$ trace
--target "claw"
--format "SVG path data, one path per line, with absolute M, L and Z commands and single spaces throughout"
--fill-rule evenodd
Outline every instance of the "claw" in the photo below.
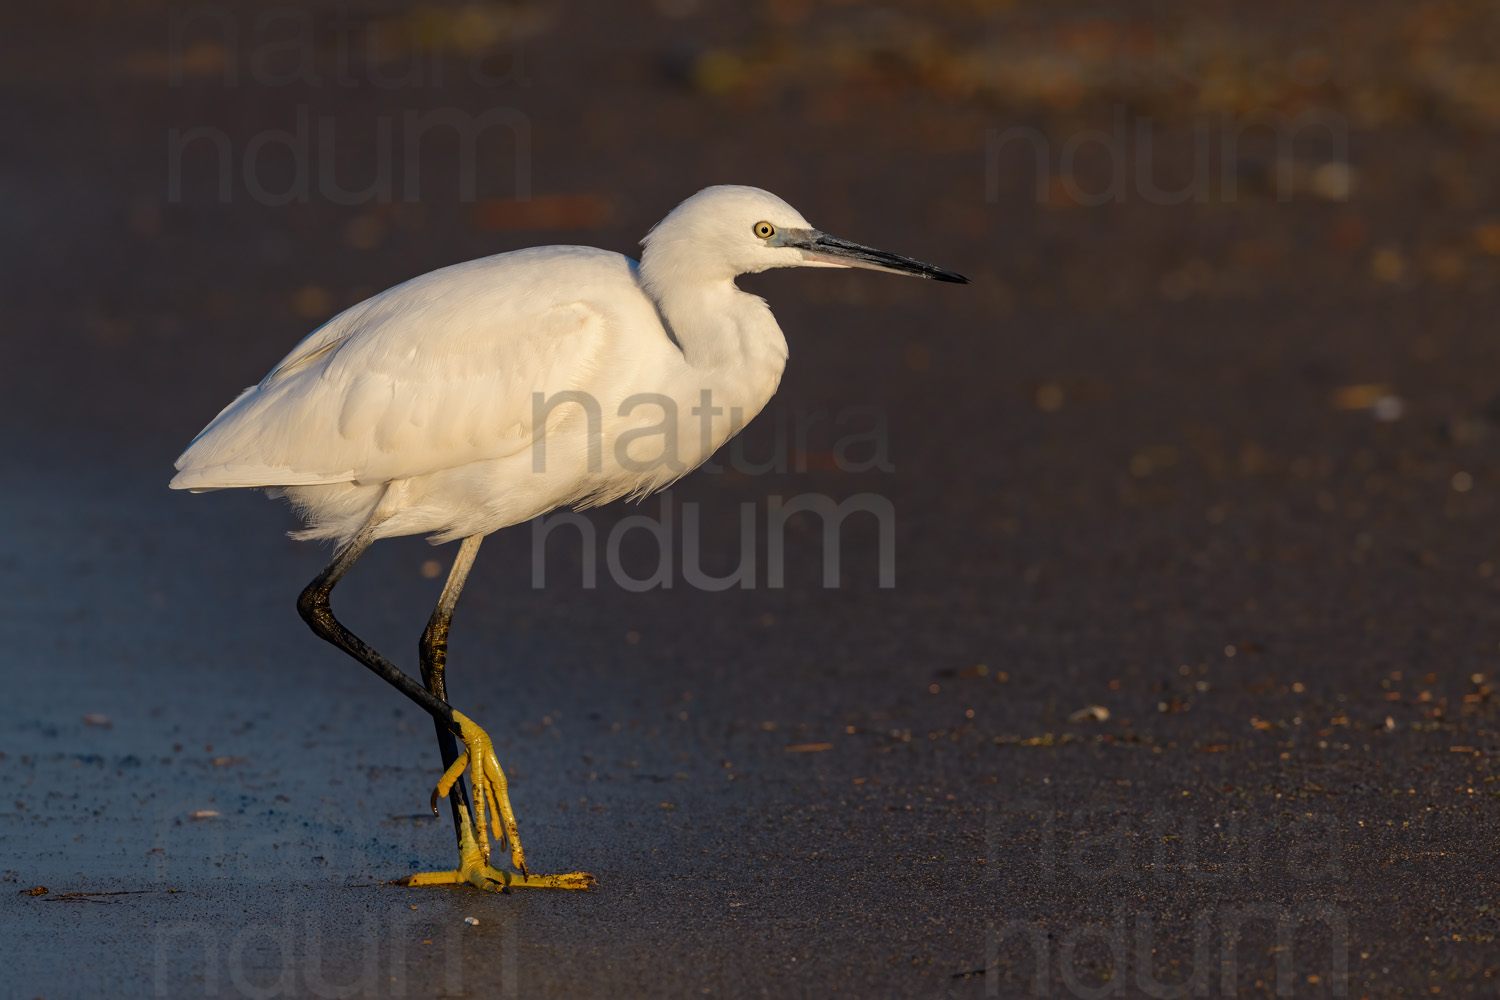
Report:
M 587 873 L 577 872 L 555 875 L 532 875 L 521 863 L 522 874 L 491 867 L 483 858 L 475 835 L 476 831 L 466 812 L 461 816 L 460 850 L 460 868 L 451 871 L 418 873 L 399 880 L 394 884 L 413 886 L 468 884 L 480 889 L 508 895 L 516 888 L 538 888 L 572 890 L 585 890 L 593 888 L 596 884 L 594 877 Z
M 454 871 L 421 873 L 397 881 L 404 886 L 465 884 L 509 895 L 513 887 L 583 890 L 593 887 L 596 880 L 587 873 L 533 876 L 525 861 L 515 817 L 508 795 L 506 777 L 500 767 L 489 736 L 471 720 L 456 711 L 452 714 L 460 729 L 463 748 L 434 788 L 430 801 L 435 816 L 439 814 L 438 799 L 447 797 L 466 769 L 472 767 L 472 811 L 460 808 L 460 867 Z M 502 848 L 509 846 L 512 863 L 520 874 L 490 867 L 492 823 L 494 836 Z
M 515 816 L 508 797 L 506 777 L 496 758 L 491 740 L 484 730 L 456 710 L 453 716 L 460 729 L 463 749 L 444 774 L 433 793 L 431 804 L 436 815 L 438 798 L 447 796 L 466 768 L 471 768 L 473 787 L 471 829 L 468 814 L 461 819 L 465 829 L 461 834 L 466 860 L 471 850 L 474 856 L 472 867 L 489 867 L 491 856 L 491 835 L 502 849 L 508 848 L 513 866 L 520 872 L 521 885 L 533 879 L 525 860 Z M 555 883 L 559 876 L 543 876 L 548 885 Z M 515 876 L 507 875 L 506 887 Z

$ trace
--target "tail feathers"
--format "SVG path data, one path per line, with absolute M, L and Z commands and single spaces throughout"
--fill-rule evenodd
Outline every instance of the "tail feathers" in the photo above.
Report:
M 223 489 L 326 485 L 352 481 L 353 474 L 331 475 L 312 473 L 300 473 L 290 469 L 247 465 L 225 465 L 182 468 L 169 483 L 170 489 L 203 492 Z

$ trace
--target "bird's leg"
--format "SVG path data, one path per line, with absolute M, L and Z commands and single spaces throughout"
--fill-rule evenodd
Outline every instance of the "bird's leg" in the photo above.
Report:
M 373 523 L 338 549 L 331 563 L 300 594 L 297 602 L 299 613 L 317 635 L 343 650 L 400 691 L 456 734 L 461 730 L 453 709 L 416 682 L 366 643 L 343 626 L 334 616 L 329 601 L 331 590 L 373 541 Z
M 419 658 L 423 682 L 429 692 L 446 703 L 445 671 L 448 631 L 456 601 L 474 561 L 482 536 L 472 536 L 463 541 L 439 599 L 419 642 Z M 469 817 L 469 802 L 465 783 L 461 775 L 456 778 L 450 802 L 457 837 L 462 851 L 464 837 L 464 826 Z M 452 731 L 440 720 L 434 719 L 444 773 L 451 769 L 459 757 L 457 742 Z
M 434 716 L 439 728 L 462 739 L 466 747 L 460 755 L 454 747 L 454 757 L 437 790 L 446 797 L 468 763 L 472 762 L 478 803 L 473 824 L 469 823 L 468 808 L 458 808 L 461 866 L 457 871 L 417 874 L 398 881 L 410 885 L 448 884 L 465 881 L 484 889 L 503 890 L 514 887 L 583 889 L 594 885 L 594 878 L 586 873 L 540 876 L 499 871 L 489 866 L 486 806 L 502 821 L 519 868 L 522 861 L 513 813 L 507 796 L 505 778 L 498 765 L 490 739 L 479 726 L 455 710 L 444 699 L 420 685 L 335 619 L 329 600 L 332 589 L 372 542 L 374 521 L 338 550 L 329 566 L 303 590 L 298 600 L 298 611 L 317 635 L 345 651 Z M 469 566 L 477 550 L 478 539 L 466 540 Z M 454 602 L 468 570 L 466 564 L 453 589 Z M 446 617 L 452 617 L 450 601 Z M 441 684 L 441 666 L 436 674 Z
M 434 793 L 434 803 L 439 795 L 447 796 L 451 787 L 463 795 L 463 770 L 473 764 L 476 793 L 473 820 L 478 832 L 470 835 L 487 864 L 489 852 L 488 825 L 492 819 L 497 825 L 497 840 L 510 846 L 513 864 L 525 875 L 529 875 L 519 837 L 518 828 L 509 799 L 507 782 L 495 756 L 490 738 L 482 729 L 456 712 L 463 733 L 466 748 L 461 756 L 453 735 L 441 722 L 437 722 L 437 733 L 445 771 L 444 778 Z M 445 671 L 448 633 L 454 608 L 474 562 L 483 536 L 477 535 L 463 540 L 441 595 L 418 645 L 424 683 L 432 694 L 446 702 Z M 453 801 L 452 808 L 461 851 L 465 850 L 464 826 L 469 817 L 467 802 Z
M 494 821 L 498 840 L 509 843 L 513 865 L 529 878 L 514 812 L 508 797 L 507 781 L 487 733 L 462 714 L 454 712 L 466 749 L 460 754 L 451 732 L 439 722 L 437 726 L 445 773 L 432 797 L 447 796 L 451 788 L 462 788 L 462 772 L 472 765 L 474 787 L 473 829 L 466 830 L 470 814 L 455 801 L 453 807 L 464 870 L 488 866 L 490 849 L 489 824 Z M 445 676 L 448 631 L 456 603 L 477 554 L 483 536 L 477 535 L 464 539 L 437 604 L 422 637 L 419 648 L 424 683 L 432 694 L 446 702 Z

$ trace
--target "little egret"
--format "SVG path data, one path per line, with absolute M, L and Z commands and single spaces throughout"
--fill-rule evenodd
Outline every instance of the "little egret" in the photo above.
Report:
M 821 233 L 782 199 L 754 187 L 716 185 L 687 198 L 645 236 L 640 261 L 591 247 L 559 246 L 525 249 L 450 266 L 407 281 L 343 311 L 300 342 L 264 379 L 238 396 L 195 438 L 177 461 L 173 489 L 261 488 L 290 499 L 307 526 L 293 537 L 336 540 L 335 557 L 299 596 L 298 610 L 314 631 L 396 687 L 435 719 L 444 772 L 431 800 L 449 796 L 461 855 L 457 870 L 407 876 L 407 885 L 470 883 L 480 888 L 541 887 L 582 889 L 595 882 L 590 874 L 532 875 L 527 868 L 504 776 L 487 733 L 448 703 L 444 677 L 448 629 L 456 602 L 484 535 L 563 506 L 582 507 L 657 491 L 704 462 L 768 402 L 784 372 L 788 345 L 765 300 L 737 289 L 735 276 L 782 267 L 857 267 L 963 283 L 961 274 Z M 342 625 L 331 612 L 329 593 L 376 539 L 418 533 L 462 544 L 419 644 L 420 684 Z M 501 847 L 508 844 L 515 873 L 490 866 L 490 824 Z M 467 768 L 474 787 L 472 815 L 462 777 Z

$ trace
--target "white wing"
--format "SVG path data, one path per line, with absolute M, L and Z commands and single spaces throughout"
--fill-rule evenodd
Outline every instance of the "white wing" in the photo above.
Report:
M 582 247 L 543 247 L 485 258 L 431 272 L 388 290 L 345 311 L 303 340 L 261 383 L 245 391 L 199 434 L 177 461 L 172 488 L 189 490 L 382 481 L 417 476 L 518 452 L 533 442 L 533 394 L 589 389 L 601 366 L 610 364 L 611 331 L 651 329 L 656 313 L 635 282 L 633 261 L 618 254 Z

